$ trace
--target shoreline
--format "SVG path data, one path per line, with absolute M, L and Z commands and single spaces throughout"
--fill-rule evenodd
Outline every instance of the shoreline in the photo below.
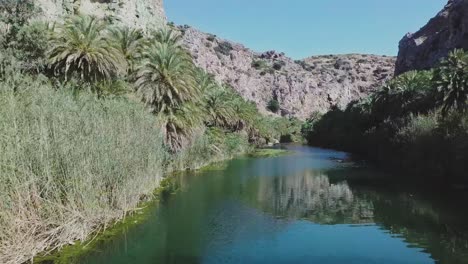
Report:
M 148 215 L 151 211 L 159 206 L 159 203 L 171 195 L 177 193 L 178 189 L 175 183 L 176 177 L 179 174 L 189 172 L 195 173 L 197 172 L 219 168 L 221 164 L 236 158 L 244 157 L 249 158 L 271 158 L 290 154 L 293 152 L 283 149 L 259 148 L 245 153 L 240 153 L 230 158 L 210 161 L 207 164 L 184 170 L 179 170 L 168 172 L 166 177 L 160 182 L 160 186 L 154 190 L 152 197 L 145 201 L 140 202 L 137 207 L 129 211 L 129 213 L 120 220 L 116 220 L 111 223 L 103 223 L 97 232 L 88 235 L 90 238 L 84 241 L 76 241 L 72 243 L 66 243 L 51 251 L 46 251 L 33 258 L 32 263 L 36 264 L 46 263 L 61 264 L 70 263 L 70 261 L 76 260 L 84 256 L 103 243 L 105 243 L 114 238 L 125 233 L 130 229 L 135 227 L 147 219 Z

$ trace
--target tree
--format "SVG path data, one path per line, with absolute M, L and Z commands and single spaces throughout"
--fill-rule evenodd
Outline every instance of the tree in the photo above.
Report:
M 187 142 L 188 135 L 196 129 L 199 125 L 199 110 L 195 104 L 199 100 L 200 94 L 200 90 L 195 77 L 195 67 L 190 56 L 180 45 L 178 41 L 179 36 L 172 31 L 164 29 L 154 33 L 154 40 L 149 42 L 142 53 L 142 59 L 135 71 L 135 88 L 142 97 L 142 100 L 151 108 L 154 113 L 158 114 L 165 137 L 166 144 L 171 150 L 175 152 L 181 149 Z
M 435 89 L 432 81 L 433 71 L 411 71 L 400 75 L 389 81 L 378 91 L 373 95 L 370 102 L 372 111 L 376 118 L 381 121 L 389 117 L 399 117 L 407 114 L 408 113 L 424 113 L 435 107 Z
M 113 43 L 115 43 L 127 62 L 128 67 L 127 71 L 130 75 L 134 70 L 134 66 L 138 58 L 141 53 L 141 49 L 143 40 L 143 35 L 142 31 L 138 29 L 134 29 L 127 27 L 117 27 L 110 29 L 110 37 Z
M 193 135 L 196 130 L 201 128 L 202 115 L 198 106 L 193 103 L 188 102 L 173 108 L 169 111 L 158 115 L 158 122 L 162 129 L 166 146 L 173 152 L 177 152 L 190 143 L 191 135 Z
M 182 37 L 178 32 L 170 28 L 165 27 L 156 31 L 153 31 L 151 35 L 150 41 L 153 42 L 165 43 L 169 45 L 174 46 L 181 47 L 180 44 Z
M 245 128 L 252 130 L 254 126 L 256 126 L 255 122 L 257 117 L 259 115 L 257 107 L 255 103 L 250 101 L 247 101 L 240 96 L 241 95 L 236 95 L 232 103 L 235 115 L 235 130 L 239 131 Z
M 156 42 L 147 47 L 143 54 L 143 59 L 136 69 L 136 80 L 135 85 L 137 92 L 141 94 L 144 102 L 151 106 L 154 112 L 159 113 L 170 112 L 172 108 L 179 106 L 185 102 L 195 99 L 199 96 L 199 92 L 194 75 L 194 66 L 188 53 L 179 47 L 171 44 Z
M 208 126 L 215 126 L 226 129 L 232 127 L 235 122 L 235 115 L 233 103 L 234 97 L 232 91 L 225 87 L 221 86 L 215 86 L 215 88 L 208 91 L 204 94 L 204 108 L 206 112 Z
M 440 66 L 435 70 L 434 81 L 442 98 L 442 111 L 443 115 L 446 115 L 450 109 L 456 109 L 460 111 L 465 111 L 466 107 L 466 101 L 468 97 L 468 54 L 461 49 L 453 50 L 446 59 L 441 62 Z
M 195 72 L 196 80 L 198 87 L 202 94 L 208 93 L 209 92 L 218 88 L 219 86 L 215 79 L 214 80 L 214 76 L 204 71 L 203 69 L 197 68 Z
M 89 82 L 94 82 L 102 80 L 109 80 L 123 72 L 125 68 L 125 61 L 123 56 L 116 44 L 109 40 L 107 36 L 107 24 L 101 20 L 90 16 L 74 16 L 67 19 L 63 25 L 58 27 L 58 31 L 54 33 L 50 44 L 51 48 L 47 52 L 50 67 L 57 73 L 63 74 L 67 80 L 71 76 L 75 76 L 84 81 Z

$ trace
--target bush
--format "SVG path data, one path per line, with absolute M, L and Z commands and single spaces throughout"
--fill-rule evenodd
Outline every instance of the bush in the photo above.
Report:
M 272 68 L 277 71 L 281 70 L 284 65 L 285 67 L 285 62 L 283 61 L 275 61 L 273 64 Z
M 229 56 L 231 51 L 233 50 L 232 44 L 228 42 L 224 41 L 225 42 L 220 42 L 214 49 L 216 52 L 222 54 L 226 56 Z
M 49 46 L 48 43 L 50 33 L 47 23 L 35 22 L 30 24 L 22 26 L 6 46 L 21 63 L 24 70 L 31 72 L 44 72 L 46 65 L 46 51 Z
M 262 70 L 263 69 L 268 68 L 268 65 L 266 61 L 262 60 L 253 60 L 251 66 L 256 69 L 258 70 Z
M 280 105 L 278 101 L 274 99 L 273 99 L 269 101 L 267 105 L 267 109 L 274 113 L 277 113 L 280 109 Z

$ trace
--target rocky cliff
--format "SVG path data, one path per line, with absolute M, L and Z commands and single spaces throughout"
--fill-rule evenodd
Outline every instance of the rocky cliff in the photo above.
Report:
M 255 102 L 263 113 L 268 113 L 266 107 L 269 101 L 273 99 L 279 101 L 281 109 L 279 113 L 284 116 L 293 116 L 303 119 L 308 118 L 313 111 L 325 112 L 334 106 L 344 107 L 351 101 L 365 96 L 376 89 L 386 80 L 393 77 L 395 58 L 382 56 L 354 54 L 346 55 L 331 55 L 311 57 L 303 60 L 295 61 L 281 53 L 272 51 L 261 53 L 252 51 L 240 44 L 221 39 L 213 35 L 207 34 L 190 27 L 186 26 L 180 28 L 184 36 L 183 41 L 192 54 L 197 65 L 215 75 L 218 80 L 229 84 L 245 98 Z
M 163 4 L 163 0 L 34 0 L 41 10 L 41 16 L 49 20 L 54 20 L 68 14 L 73 14 L 80 13 L 92 15 L 132 27 L 136 27 L 144 29 L 148 29 L 161 26 L 166 23 L 166 19 Z
M 252 51 L 243 46 L 197 30 L 190 27 L 178 27 L 184 34 L 184 43 L 193 56 L 197 65 L 215 75 L 218 81 L 228 83 L 245 98 L 255 102 L 263 113 L 269 113 L 266 108 L 269 101 L 276 100 L 280 103 L 280 110 L 277 114 L 285 116 L 293 116 L 303 119 L 307 118 L 314 111 L 325 112 L 334 106 L 344 107 L 351 101 L 366 96 L 393 75 L 395 58 L 379 56 L 354 54 L 348 55 L 334 55 L 311 57 L 303 60 L 295 61 L 281 53 L 273 51 L 261 53 Z M 42 17 L 53 20 L 68 14 L 81 13 L 93 15 L 132 27 L 147 29 L 159 27 L 166 23 L 163 0 L 35 0 L 42 11 Z
M 456 48 L 468 49 L 468 0 L 450 0 L 444 8 L 422 28 L 417 33 L 409 33 L 400 41 L 399 48 L 400 48 L 396 66 L 395 73 L 398 74 L 411 70 L 418 70 L 430 68 L 434 66 L 443 58 L 447 56 L 448 52 Z

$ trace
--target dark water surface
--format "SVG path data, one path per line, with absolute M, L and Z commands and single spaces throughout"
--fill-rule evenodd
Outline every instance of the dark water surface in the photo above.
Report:
M 461 194 L 455 193 L 443 196 L 437 193 L 421 193 L 412 188 L 392 185 L 382 180 L 381 175 L 372 170 L 339 162 L 347 156 L 341 152 L 298 146 L 288 146 L 295 154 L 275 158 L 239 159 L 228 162 L 223 169 L 188 175 L 179 176 L 180 190 L 155 209 L 144 223 L 132 228 L 125 234 L 101 246 L 79 262 L 84 264 L 111 263 L 171 264 L 264 263 L 268 264 L 283 263 L 351 264 L 356 263 L 468 263 L 468 228 L 467 205 Z

